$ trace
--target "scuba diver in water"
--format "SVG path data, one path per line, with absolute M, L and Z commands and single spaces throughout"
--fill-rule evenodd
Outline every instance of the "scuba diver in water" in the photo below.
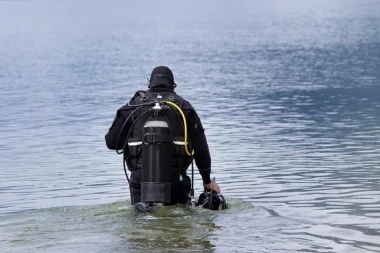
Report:
M 183 203 L 195 205 L 193 181 L 187 174 L 187 168 L 192 164 L 192 178 L 194 172 L 193 163 L 194 159 L 203 181 L 205 192 L 201 194 L 197 204 L 210 209 L 220 209 L 215 197 L 212 205 L 212 196 L 217 196 L 222 204 L 222 210 L 227 208 L 224 199 L 220 194 L 220 186 L 210 179 L 211 167 L 211 159 L 205 134 L 200 119 L 191 104 L 174 92 L 176 86 L 172 72 L 167 66 L 158 66 L 152 70 L 147 91 L 138 91 L 129 102 L 118 110 L 111 127 L 105 137 L 107 147 L 123 155 L 124 170 L 130 185 L 131 202 L 137 209 L 148 210 L 152 204 L 161 203 L 168 205 Z M 125 165 L 131 172 L 130 180 Z

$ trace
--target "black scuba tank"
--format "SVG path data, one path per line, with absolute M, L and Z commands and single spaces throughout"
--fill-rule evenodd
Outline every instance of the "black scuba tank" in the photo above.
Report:
M 171 180 L 170 159 L 170 155 L 172 152 L 172 140 L 168 123 L 165 118 L 158 113 L 160 109 L 156 103 L 156 109 L 154 113 L 145 123 L 143 127 L 142 150 L 142 156 L 143 160 L 141 186 L 141 201 L 147 203 L 171 203 Z

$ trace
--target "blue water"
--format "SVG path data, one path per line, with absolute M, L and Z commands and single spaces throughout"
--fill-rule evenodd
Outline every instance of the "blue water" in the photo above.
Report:
M 3 252 L 305 252 L 380 252 L 380 2 L 375 0 L 257 1 L 192 1 L 187 3 L 171 0 L 135 2 L 129 1 L 86 1 L 0 1 L 0 245 Z M 230 206 L 230 210 L 219 212 L 173 207 L 160 208 L 150 215 L 136 214 L 130 206 L 128 185 L 123 172 L 121 156 L 106 148 L 104 138 L 118 109 L 138 90 L 147 88 L 147 78 L 154 66 L 168 65 L 174 72 L 178 93 L 191 102 L 202 119 L 212 155 L 212 170 Z M 195 189 L 198 196 L 203 189 L 200 176 L 196 173 Z

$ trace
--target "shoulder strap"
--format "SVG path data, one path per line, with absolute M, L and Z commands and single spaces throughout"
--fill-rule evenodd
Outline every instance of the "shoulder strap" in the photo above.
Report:
M 140 90 L 138 91 L 137 91 L 132 99 L 133 100 L 135 104 L 142 104 L 148 102 L 149 99 L 148 94 L 149 96 L 149 92 L 144 91 Z
M 147 92 L 140 91 L 135 94 L 135 96 L 137 95 L 145 99 L 144 102 L 149 102 L 160 101 L 158 102 L 170 101 L 176 104 L 181 108 L 182 108 L 185 100 L 174 92 L 161 92 L 163 93 L 157 92 L 153 92 L 153 93 L 148 90 Z
M 184 99 L 175 93 L 170 93 L 166 95 L 163 99 L 163 101 L 168 101 L 172 102 L 176 104 L 182 109 L 184 101 Z

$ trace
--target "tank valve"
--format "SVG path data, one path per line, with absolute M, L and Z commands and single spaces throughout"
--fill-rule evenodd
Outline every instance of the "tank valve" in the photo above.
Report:
M 155 110 L 161 110 L 162 108 L 160 104 L 161 103 L 156 102 L 152 109 Z

